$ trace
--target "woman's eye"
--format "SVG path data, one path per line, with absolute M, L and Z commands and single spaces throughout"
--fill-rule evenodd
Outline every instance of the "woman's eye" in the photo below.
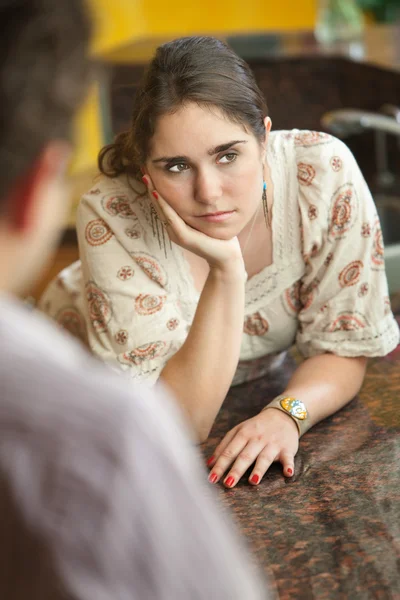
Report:
M 177 173 L 182 172 L 188 169 L 189 168 L 187 164 L 183 163 L 179 163 L 171 166 L 167 166 L 167 170 L 170 172 Z
M 237 154 L 235 153 L 229 153 L 227 154 L 226 154 L 219 159 L 219 162 L 225 164 L 233 162 L 237 158 Z

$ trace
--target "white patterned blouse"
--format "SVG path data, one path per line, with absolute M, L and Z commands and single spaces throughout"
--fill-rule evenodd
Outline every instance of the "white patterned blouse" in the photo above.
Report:
M 375 206 L 367 185 L 349 149 L 340 141 L 325 133 L 293 130 L 271 132 L 268 148 L 268 158 L 274 185 L 273 224 L 273 263 L 246 282 L 245 316 L 239 366 L 232 384 L 237 384 L 264 374 L 280 365 L 287 350 L 295 343 L 304 357 L 329 352 L 348 357 L 385 355 L 397 346 L 400 332 L 391 311 L 385 272 L 382 234 Z M 134 190 L 143 191 L 142 184 L 129 184 L 126 176 L 110 179 L 102 176 L 94 187 L 83 197 L 78 210 L 77 223 L 81 260 L 62 271 L 50 285 L 41 300 L 40 307 L 60 324 L 88 343 L 95 355 L 125 371 L 134 379 L 154 383 L 168 360 L 183 344 L 190 328 L 199 298 L 188 264 L 179 246 L 166 244 L 166 254 L 154 232 L 147 198 Z

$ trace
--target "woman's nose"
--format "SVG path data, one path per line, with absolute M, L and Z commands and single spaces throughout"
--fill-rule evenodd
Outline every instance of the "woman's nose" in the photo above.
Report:
M 219 174 L 208 170 L 205 172 L 199 173 L 195 182 L 195 199 L 199 202 L 206 204 L 214 204 L 222 195 L 222 187 Z

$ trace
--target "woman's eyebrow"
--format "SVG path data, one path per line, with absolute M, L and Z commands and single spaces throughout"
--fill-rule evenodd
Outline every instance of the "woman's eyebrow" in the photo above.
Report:
M 233 146 L 237 144 L 243 143 L 247 143 L 247 140 L 234 140 L 227 143 L 219 145 L 212 149 L 208 150 L 208 154 L 211 155 L 217 154 L 219 153 L 227 150 Z
M 188 162 L 189 158 L 185 156 L 176 156 L 168 157 L 164 156 L 166 157 L 161 157 L 152 160 L 152 163 L 158 163 L 163 162 L 167 163 L 174 162 Z
M 227 150 L 233 146 L 239 144 L 243 143 L 247 143 L 247 140 L 234 140 L 229 142 L 222 144 L 208 150 L 207 153 L 211 156 Z M 189 157 L 181 155 L 182 156 L 169 156 L 171 157 L 166 156 L 160 157 L 152 160 L 152 163 L 178 163 L 180 162 L 185 163 L 190 161 Z

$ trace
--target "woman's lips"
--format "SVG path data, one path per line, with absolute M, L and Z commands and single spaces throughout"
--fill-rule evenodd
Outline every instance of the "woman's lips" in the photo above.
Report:
M 210 222 L 219 222 L 224 221 L 230 218 L 235 212 L 236 211 L 222 211 L 220 212 L 216 212 L 216 213 L 200 215 L 198 218 L 200 218 L 203 220 Z

